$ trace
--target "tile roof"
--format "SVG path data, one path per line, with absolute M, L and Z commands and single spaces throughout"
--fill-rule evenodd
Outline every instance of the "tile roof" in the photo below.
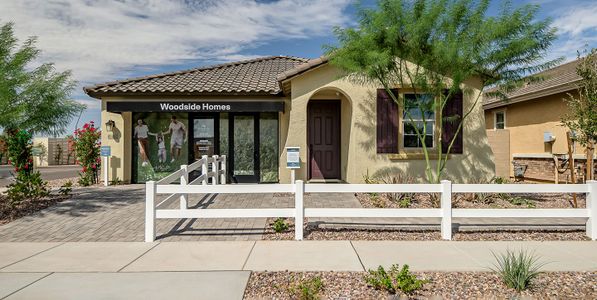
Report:
M 580 60 L 575 60 L 544 71 L 537 74 L 543 76 L 545 80 L 529 84 L 508 94 L 507 95 L 507 100 L 493 97 L 484 99 L 483 105 L 485 109 L 493 108 L 519 102 L 533 99 L 551 94 L 569 91 L 576 88 L 575 83 L 582 79 L 576 72 L 576 68 Z M 546 92 L 551 89 L 554 93 L 540 93 L 542 92 Z
M 299 65 L 282 73 L 277 76 L 277 80 L 280 82 L 291 78 L 295 76 L 303 73 L 309 70 L 324 64 L 328 62 L 328 57 L 322 56 L 321 57 L 314 59 L 309 60 L 307 63 Z
M 277 75 L 308 62 L 308 59 L 288 56 L 269 56 L 249 60 L 227 63 L 181 71 L 127 79 L 90 86 L 84 88 L 85 93 L 92 97 L 98 98 L 102 96 L 117 95 L 169 95 L 224 94 L 269 95 L 277 95 L 282 92 L 277 80 Z

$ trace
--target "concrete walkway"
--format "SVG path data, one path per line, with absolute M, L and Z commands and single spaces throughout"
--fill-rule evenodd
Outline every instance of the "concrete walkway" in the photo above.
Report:
M 251 271 L 362 271 L 374 268 L 380 265 L 409 264 L 414 271 L 488 271 L 494 262 L 493 253 L 501 253 L 508 249 L 514 250 L 523 249 L 534 251 L 545 265 L 543 271 L 597 271 L 597 242 L 488 242 L 402 241 L 242 241 L 229 242 L 203 241 L 195 242 L 128 243 L 121 242 L 89 243 L 0 243 L 0 298 L 17 299 L 107 299 L 115 298 L 142 299 L 170 298 L 175 299 L 199 298 L 204 299 L 241 299 Z

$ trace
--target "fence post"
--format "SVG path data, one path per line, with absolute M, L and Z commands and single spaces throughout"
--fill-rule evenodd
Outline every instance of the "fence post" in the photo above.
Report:
M 227 170 L 226 164 L 227 162 L 227 157 L 226 155 L 222 155 L 221 158 L 221 172 L 222 174 L 220 176 L 220 184 L 226 184 Z
M 586 235 L 592 240 L 597 240 L 597 181 L 593 180 L 586 181 L 588 188 L 588 192 L 586 195 L 586 209 L 588 210 L 589 216 L 586 225 Z
M 452 185 L 451 181 L 445 180 L 441 180 L 441 200 L 440 205 L 442 213 L 441 224 L 441 233 L 442 239 L 447 240 L 452 240 L 452 209 L 451 205 L 452 191 Z
M 218 155 L 213 155 L 212 158 L 213 159 L 212 164 L 212 171 L 214 174 L 212 182 L 213 185 L 217 185 L 219 180 L 219 168 Z
M 207 155 L 203 155 L 202 158 L 203 163 L 202 164 L 201 174 L 204 175 L 204 180 L 202 181 L 202 185 L 207 185 L 208 181 L 208 175 L 207 177 L 208 171 L 208 157 Z
M 155 221 L 156 213 L 155 208 L 156 186 L 155 181 L 147 181 L 146 184 L 146 197 L 145 220 L 145 242 L 154 242 L 156 235 L 155 231 L 156 229 Z
M 188 185 L 189 180 L 188 173 L 188 166 L 186 165 L 181 165 L 181 170 L 183 170 L 183 174 L 181 175 L 180 182 L 181 187 L 184 189 L 185 186 Z M 180 197 L 180 209 L 187 209 L 188 207 L 188 194 L 187 194 L 182 193 Z
M 298 180 L 293 183 L 295 190 L 295 240 L 303 240 L 303 234 L 304 212 L 304 205 L 303 201 L 304 195 L 304 183 L 302 180 Z

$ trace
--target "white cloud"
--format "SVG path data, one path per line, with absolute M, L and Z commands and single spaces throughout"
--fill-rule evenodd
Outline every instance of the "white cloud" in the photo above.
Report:
M 554 18 L 553 24 L 558 30 L 559 38 L 554 45 L 550 54 L 550 58 L 563 57 L 567 60 L 571 60 L 577 58 L 577 51 L 581 51 L 586 48 L 597 47 L 597 1 L 572 1 L 565 3 L 567 4 L 563 9 L 558 3 L 557 10 L 551 11 Z
M 2 22 L 14 21 L 17 35 L 21 40 L 29 36 L 38 36 L 38 46 L 43 52 L 42 60 L 55 62 L 58 69 L 72 69 L 77 80 L 86 83 L 125 77 L 141 66 L 155 66 L 177 64 L 199 59 L 223 61 L 254 57 L 241 54 L 241 52 L 261 43 L 287 39 L 298 39 L 329 34 L 332 26 L 345 24 L 349 21 L 343 12 L 350 0 L 331 0 L 327 1 L 309 0 L 284 0 L 266 3 L 242 0 L 205 1 L 175 0 L 49 0 L 45 1 L 31 0 L 1 0 Z

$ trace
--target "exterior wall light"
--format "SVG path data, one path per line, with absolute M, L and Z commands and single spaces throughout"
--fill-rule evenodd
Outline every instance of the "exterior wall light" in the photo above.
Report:
M 106 127 L 106 130 L 109 132 L 113 132 L 113 131 L 116 127 L 115 125 L 115 121 L 111 120 L 110 120 L 105 123 Z

